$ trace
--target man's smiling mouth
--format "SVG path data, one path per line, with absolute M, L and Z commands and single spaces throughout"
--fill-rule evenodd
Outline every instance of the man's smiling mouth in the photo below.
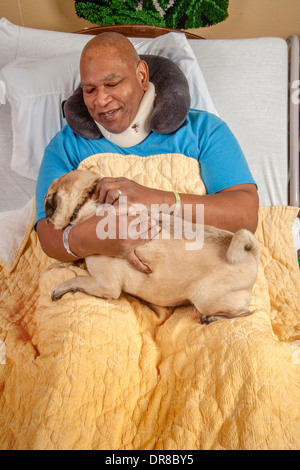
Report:
M 109 118 L 108 119 L 114 115 L 119 109 L 115 109 L 105 113 L 101 113 L 101 115 L 100 116 L 105 118 L 105 119 Z

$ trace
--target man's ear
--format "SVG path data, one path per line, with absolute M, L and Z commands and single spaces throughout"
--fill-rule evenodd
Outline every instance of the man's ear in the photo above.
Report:
M 147 64 L 146 61 L 142 60 L 140 60 L 137 67 L 137 71 L 138 79 L 142 85 L 143 91 L 146 91 L 148 89 L 149 79 L 149 69 Z

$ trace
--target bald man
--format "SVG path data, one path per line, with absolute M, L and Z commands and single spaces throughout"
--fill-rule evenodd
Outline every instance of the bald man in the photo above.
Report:
M 136 154 L 142 157 L 155 154 L 180 153 L 198 160 L 201 166 L 201 174 L 208 193 L 204 196 L 181 194 L 181 209 L 184 217 L 184 207 L 186 203 L 192 208 L 191 219 L 195 221 L 197 204 L 204 204 L 205 214 L 205 223 L 234 232 L 241 228 L 246 228 L 254 232 L 257 224 L 258 200 L 256 186 L 238 143 L 225 123 L 215 116 L 202 111 L 191 110 L 186 121 L 177 132 L 167 135 L 160 135 L 150 131 L 147 124 L 154 106 L 155 92 L 153 84 L 149 83 L 149 74 L 147 64 L 140 59 L 130 41 L 122 35 L 115 33 L 103 33 L 89 41 L 83 50 L 80 63 L 80 70 L 84 101 L 91 116 L 102 132 L 103 137 L 95 140 L 84 139 L 73 132 L 68 125 L 55 137 L 46 149 L 39 175 L 36 194 L 37 207 L 36 228 L 43 249 L 49 256 L 59 260 L 69 261 L 95 254 L 101 254 L 126 258 L 139 270 L 148 272 L 148 268 L 139 261 L 135 254 L 135 248 L 147 241 L 146 237 L 134 240 L 129 237 L 127 239 L 101 240 L 96 236 L 96 229 L 100 216 L 94 216 L 69 231 L 67 253 L 63 239 L 63 231 L 54 230 L 53 226 L 46 223 L 43 200 L 49 186 L 54 179 L 69 171 L 76 169 L 80 162 L 91 155 L 102 153 Z M 174 205 L 174 193 L 152 189 L 125 178 L 103 178 L 98 184 L 96 195 L 100 203 L 117 204 L 120 193 L 127 197 L 128 204 L 141 203 L 149 208 L 153 204 L 166 204 L 170 207 Z M 150 235 L 150 221 L 145 230 Z M 138 117 L 139 125 L 138 133 L 135 124 Z M 130 222 L 133 216 L 128 216 Z
M 85 47 L 82 53 L 80 65 L 81 83 L 85 103 L 92 118 L 107 130 L 113 133 L 121 133 L 127 129 L 135 117 L 143 97 L 149 86 L 149 74 L 146 62 L 141 61 L 130 41 L 124 36 L 114 33 L 104 33 L 92 39 Z

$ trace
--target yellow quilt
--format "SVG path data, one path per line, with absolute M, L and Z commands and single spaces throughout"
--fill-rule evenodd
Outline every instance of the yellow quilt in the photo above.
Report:
M 83 267 L 54 262 L 42 252 L 35 232 L 30 227 L 12 270 L 6 265 L 0 267 L 0 449 L 158 449 L 177 450 L 196 449 L 300 449 L 300 276 L 293 246 L 292 225 L 299 209 L 290 207 L 261 207 L 259 214 L 259 224 L 256 235 L 262 249 L 258 280 L 255 285 L 250 309 L 255 313 L 248 317 L 202 325 L 198 322 L 198 314 L 193 307 L 178 307 L 172 315 L 163 307 L 158 315 L 137 299 L 128 295 L 112 301 L 99 299 L 80 293 L 70 293 L 54 304 L 49 297 L 53 285 L 82 272 Z M 171 155 L 142 158 L 131 156 L 97 155 L 84 160 L 80 167 L 95 169 L 104 175 L 125 176 L 152 187 L 204 194 L 197 161 L 179 155 Z

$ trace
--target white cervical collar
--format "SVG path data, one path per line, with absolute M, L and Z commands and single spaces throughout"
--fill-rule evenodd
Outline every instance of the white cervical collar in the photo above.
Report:
M 155 92 L 155 88 L 153 84 L 149 81 L 149 86 L 143 97 L 141 102 L 137 113 L 135 118 L 130 125 L 124 132 L 116 134 L 108 131 L 101 125 L 95 121 L 102 134 L 105 138 L 113 143 L 118 146 L 125 148 L 131 147 L 136 145 L 140 143 L 147 138 L 151 131 L 149 124 L 150 118 L 154 108 Z

